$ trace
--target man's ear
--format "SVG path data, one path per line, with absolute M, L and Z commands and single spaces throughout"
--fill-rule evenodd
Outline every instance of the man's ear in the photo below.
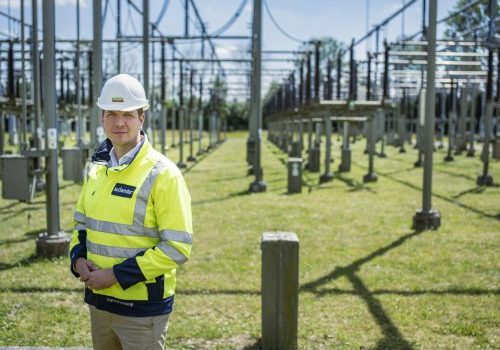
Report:
M 141 122 L 141 124 L 144 124 L 145 117 L 145 113 L 143 111 L 140 116 L 139 114 L 139 119 Z

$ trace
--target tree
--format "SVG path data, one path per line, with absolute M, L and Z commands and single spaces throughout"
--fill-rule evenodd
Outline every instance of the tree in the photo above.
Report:
M 471 1 L 469 0 L 458 0 L 454 8 L 450 11 L 450 15 L 455 14 L 446 21 L 448 27 L 445 32 L 446 37 L 454 39 L 487 39 L 489 20 L 489 1 L 487 0 L 482 1 L 475 5 L 463 10 Z

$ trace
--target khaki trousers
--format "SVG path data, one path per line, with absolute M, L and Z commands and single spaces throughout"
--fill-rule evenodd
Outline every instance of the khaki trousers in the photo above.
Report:
M 165 350 L 164 346 L 167 332 L 169 315 L 165 315 L 146 317 L 134 317 L 118 315 L 105 311 L 99 310 L 93 306 L 89 305 L 91 321 L 91 328 L 93 347 L 96 350 Z

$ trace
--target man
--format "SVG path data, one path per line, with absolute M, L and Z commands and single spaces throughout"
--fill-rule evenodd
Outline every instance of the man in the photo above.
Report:
M 92 158 L 92 162 L 76 207 L 75 218 L 75 228 L 70 246 L 71 272 L 85 284 L 85 301 L 90 307 L 92 338 L 94 349 L 163 349 L 168 323 L 168 318 L 173 306 L 176 278 L 176 268 L 189 259 L 191 251 L 192 231 L 190 196 L 181 173 L 175 164 L 153 149 L 146 136 L 141 130 L 145 117 L 144 112 L 149 107 L 142 84 L 134 78 L 126 74 L 119 74 L 106 81 L 96 105 L 102 110 L 101 120 L 108 139 L 101 144 Z

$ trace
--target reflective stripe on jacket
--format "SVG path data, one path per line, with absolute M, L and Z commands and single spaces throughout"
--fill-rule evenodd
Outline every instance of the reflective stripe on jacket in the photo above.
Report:
M 176 269 L 190 258 L 192 240 L 191 199 L 183 177 L 177 166 L 154 149 L 146 139 L 136 156 L 129 164 L 108 168 L 105 160 L 99 164 L 95 155 L 76 207 L 74 220 L 75 224 L 70 249 L 72 264 L 80 257 L 85 257 L 102 269 L 112 268 L 119 283 L 102 290 L 86 290 L 85 301 L 103 310 L 130 316 L 150 316 L 170 313 L 172 306 L 176 280 Z

